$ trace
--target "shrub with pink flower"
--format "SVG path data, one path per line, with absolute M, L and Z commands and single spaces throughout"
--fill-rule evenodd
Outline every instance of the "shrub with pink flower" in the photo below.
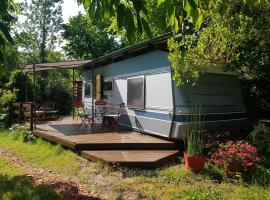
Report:
M 228 141 L 225 145 L 223 144 L 219 145 L 219 147 L 218 151 L 211 156 L 211 161 L 216 165 L 221 168 L 225 168 L 230 164 L 234 162 L 240 162 L 244 170 L 248 170 L 255 167 L 259 160 L 258 154 L 257 152 L 257 148 L 253 146 L 246 141 L 239 141 L 235 142 L 231 141 Z

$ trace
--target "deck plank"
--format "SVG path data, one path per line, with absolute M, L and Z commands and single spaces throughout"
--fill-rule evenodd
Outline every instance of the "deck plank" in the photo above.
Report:
M 40 137 L 73 149 L 84 150 L 95 150 L 122 149 L 163 149 L 174 149 L 175 147 L 174 142 L 144 134 L 128 130 L 122 129 L 112 129 L 109 127 L 104 127 L 99 124 L 93 129 L 91 128 L 85 128 L 79 125 L 80 121 L 74 120 L 70 118 L 62 118 L 61 120 L 48 122 L 49 123 L 38 124 L 37 129 L 33 131 L 33 134 Z
M 113 163 L 117 163 L 123 165 L 135 166 L 138 167 L 157 166 L 164 163 L 168 162 L 174 159 L 181 154 L 179 152 L 178 150 L 146 150 L 142 151 L 134 150 L 126 150 L 122 151 L 118 150 L 114 150 L 112 151 L 82 151 L 82 156 L 90 160 L 101 160 L 108 163 L 112 164 Z
M 124 129 L 113 129 L 110 127 L 104 127 L 98 124 L 93 128 L 86 128 L 80 125 L 80 120 L 74 120 L 70 117 L 65 117 L 55 121 L 47 122 L 42 124 L 38 124 L 36 129 L 32 133 L 37 136 L 56 143 L 60 144 L 69 148 L 81 151 L 84 157 L 90 160 L 100 160 L 109 163 L 114 163 L 123 164 L 131 166 L 142 167 L 156 166 L 170 161 L 179 155 L 179 151 L 175 148 L 175 142 L 164 139 Z

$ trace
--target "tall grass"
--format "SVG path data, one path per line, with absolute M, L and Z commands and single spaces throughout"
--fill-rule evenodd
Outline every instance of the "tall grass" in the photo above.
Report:
M 192 107 L 190 115 L 188 117 L 188 124 L 185 130 L 185 144 L 186 150 L 189 156 L 199 156 L 203 154 L 203 140 L 202 136 L 203 122 L 201 110 L 201 106 L 199 105 L 192 105 Z

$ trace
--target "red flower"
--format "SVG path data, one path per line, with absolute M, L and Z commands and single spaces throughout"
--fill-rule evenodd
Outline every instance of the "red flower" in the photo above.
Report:
M 259 160 L 260 160 L 258 156 L 256 147 L 252 146 L 252 145 L 245 141 L 239 141 L 235 142 L 231 141 L 228 141 L 225 145 L 220 143 L 218 151 L 216 153 L 212 154 L 211 159 L 212 163 L 213 163 L 219 167 L 223 168 L 227 165 L 232 162 L 241 162 L 242 165 L 245 170 L 251 169 L 251 168 L 255 167 Z

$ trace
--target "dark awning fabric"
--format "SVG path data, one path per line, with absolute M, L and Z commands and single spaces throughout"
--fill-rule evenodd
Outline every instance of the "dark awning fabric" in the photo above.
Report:
M 88 66 L 89 66 L 92 61 L 93 60 L 77 60 L 73 61 L 63 61 L 59 62 L 41 63 L 35 64 L 35 71 L 41 71 L 57 69 L 65 69 L 82 68 Z M 22 71 L 26 73 L 33 73 L 34 69 L 34 64 L 28 64 L 24 66 Z

